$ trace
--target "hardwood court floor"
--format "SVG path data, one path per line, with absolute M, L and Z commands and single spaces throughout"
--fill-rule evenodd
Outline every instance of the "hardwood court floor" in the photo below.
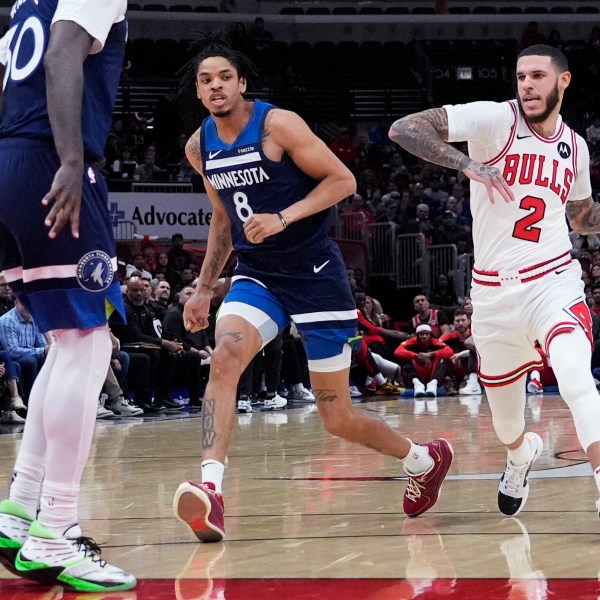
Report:
M 393 600 L 424 598 L 493 599 L 599 598 L 600 524 L 594 503 L 598 497 L 591 470 L 578 443 L 567 407 L 558 396 L 529 397 L 526 426 L 542 435 L 545 449 L 532 474 L 532 491 L 525 510 L 515 519 L 502 517 L 496 506 L 497 481 L 505 465 L 505 453 L 495 438 L 485 397 L 439 398 L 436 407 L 406 399 L 368 399 L 360 407 L 377 414 L 417 442 L 444 436 L 454 445 L 455 459 L 441 498 L 433 510 L 416 519 L 405 519 L 401 508 L 405 481 L 399 462 L 326 435 L 313 404 L 274 413 L 259 412 L 237 417 L 225 483 L 227 542 L 201 546 L 171 514 L 172 496 L 179 482 L 199 476 L 199 413 L 98 423 L 92 454 L 85 473 L 80 512 L 85 533 L 103 544 L 105 557 L 136 574 L 140 582 L 135 592 L 108 594 L 70 594 L 18 580 L 0 568 L 0 599 L 94 598 L 208 600 L 327 598 Z M 0 441 L 0 489 L 7 488 L 20 435 L 4 428 Z

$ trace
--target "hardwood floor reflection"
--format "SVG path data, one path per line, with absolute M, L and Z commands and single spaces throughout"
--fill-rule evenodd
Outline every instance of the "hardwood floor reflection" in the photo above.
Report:
M 418 442 L 444 436 L 454 445 L 455 460 L 441 498 L 432 511 L 417 519 L 405 519 L 401 508 L 405 481 L 399 462 L 326 435 L 313 404 L 274 413 L 257 413 L 237 416 L 224 489 L 226 513 L 227 542 L 215 545 L 199 545 L 171 515 L 172 494 L 182 480 L 199 478 L 199 414 L 98 423 L 92 455 L 85 472 L 81 508 L 83 530 L 105 546 L 105 557 L 142 578 L 179 580 L 180 589 L 188 580 L 247 579 L 409 579 L 413 595 L 388 596 L 400 598 L 417 597 L 439 580 L 440 596 L 445 585 L 451 593 L 463 578 L 498 578 L 520 582 L 526 589 L 519 598 L 543 598 L 539 588 L 546 579 L 571 578 L 597 580 L 600 566 L 600 524 L 594 503 L 598 496 L 589 465 L 577 441 L 569 411 L 558 396 L 529 397 L 526 426 L 543 437 L 544 451 L 532 474 L 530 499 L 518 519 L 503 518 L 496 506 L 497 482 L 505 464 L 506 454 L 494 436 L 486 398 L 439 398 L 436 404 L 415 404 L 412 399 L 378 399 L 361 405 Z M 20 434 L 0 435 L 0 488 L 7 489 Z M 8 584 L 0 582 L 0 595 L 4 599 Z M 13 578 L 1 569 L 0 578 Z

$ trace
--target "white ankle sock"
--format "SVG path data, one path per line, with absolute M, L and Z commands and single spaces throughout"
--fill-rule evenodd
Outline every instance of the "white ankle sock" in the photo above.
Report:
M 374 378 L 375 381 L 378 386 L 381 386 L 385 384 L 386 382 L 386 380 L 382 373 L 377 373 Z
M 44 481 L 42 489 L 38 519 L 50 532 L 58 536 L 62 536 L 66 529 L 79 521 L 78 508 L 78 499 L 80 486 L 71 484 L 67 485 Z
M 223 481 L 225 465 L 218 461 L 212 459 L 208 459 L 201 462 L 202 482 L 212 482 L 215 486 L 215 491 L 218 493 L 222 493 L 222 481 Z
M 422 474 L 428 471 L 434 464 L 427 447 L 415 444 L 411 440 L 411 448 L 407 456 L 402 461 L 404 464 L 404 468 L 406 472 L 412 475 Z
M 523 443 L 516 449 L 512 450 L 508 449 L 508 456 L 514 466 L 519 466 L 524 464 L 532 458 L 533 449 L 529 441 L 524 437 Z
M 25 452 L 21 452 L 19 456 L 9 491 L 9 498 L 18 504 L 30 514 L 34 519 L 38 511 L 44 472 L 42 464 L 32 456 L 28 456 Z

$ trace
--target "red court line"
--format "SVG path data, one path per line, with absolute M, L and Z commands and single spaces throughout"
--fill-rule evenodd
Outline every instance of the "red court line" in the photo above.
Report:
M 469 600 L 513 600 L 517 598 L 557 600 L 597 600 L 600 593 L 600 583 L 594 579 L 552 579 L 518 580 L 496 579 L 438 579 L 434 580 L 378 579 L 231 579 L 227 580 L 185 579 L 174 580 L 162 579 L 146 579 L 139 581 L 135 590 L 124 592 L 100 593 L 84 593 L 66 592 L 58 587 L 41 586 L 18 580 L 0 580 L 0 599 L 5 600 L 103 600 L 341 600 L 430 600 L 436 599 Z

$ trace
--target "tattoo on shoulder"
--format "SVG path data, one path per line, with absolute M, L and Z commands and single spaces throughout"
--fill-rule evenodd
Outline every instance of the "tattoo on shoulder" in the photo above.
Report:
M 263 128 L 262 139 L 264 140 L 270 136 L 271 135 L 270 130 L 270 126 L 273 110 L 270 110 L 267 114 L 267 115 L 265 119 Z
M 421 115 L 422 118 L 428 120 L 440 135 L 440 136 L 447 140 L 448 134 L 448 117 L 445 109 L 441 108 L 437 108 L 424 111 Z
M 200 147 L 200 134 L 199 130 L 191 136 L 188 141 L 188 147 L 194 158 L 198 160 L 201 165 L 202 163 L 202 159 Z

